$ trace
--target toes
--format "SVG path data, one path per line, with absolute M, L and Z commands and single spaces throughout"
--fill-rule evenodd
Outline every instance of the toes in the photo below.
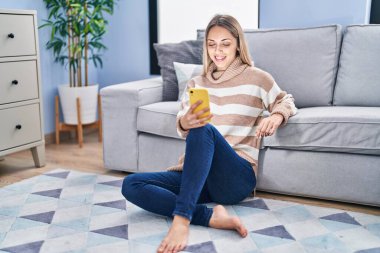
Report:
M 175 251 L 174 252 L 175 246 L 176 245 L 170 244 L 169 244 L 167 248 L 167 252 L 170 253 L 174 253 Z
M 167 247 L 167 244 L 164 240 L 160 245 L 158 249 L 157 248 L 157 253 L 164 253 Z
M 180 243 L 180 251 L 185 249 L 186 245 L 187 244 L 182 243 L 181 245 Z
M 176 253 L 181 251 L 184 247 L 180 244 L 175 247 L 173 252 Z
M 181 244 L 179 250 L 180 251 L 184 250 L 186 248 L 186 244 Z
M 235 230 L 243 237 L 245 237 L 247 233 L 247 229 L 245 227 L 237 217 L 233 217 L 237 219 L 234 220 L 235 226 Z
M 246 237 L 248 233 L 247 229 L 243 226 L 241 226 L 243 225 L 239 226 L 238 231 L 242 237 Z

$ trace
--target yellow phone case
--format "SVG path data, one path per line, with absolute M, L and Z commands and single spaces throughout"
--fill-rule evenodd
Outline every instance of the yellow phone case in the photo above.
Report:
M 203 101 L 194 111 L 195 113 L 207 107 L 210 107 L 209 97 L 207 89 L 199 88 L 190 88 L 189 91 L 190 103 L 191 105 L 195 104 L 198 100 L 202 100 Z M 201 119 L 210 115 L 210 111 L 208 111 L 200 116 Z M 205 121 L 208 122 L 210 122 L 210 120 Z

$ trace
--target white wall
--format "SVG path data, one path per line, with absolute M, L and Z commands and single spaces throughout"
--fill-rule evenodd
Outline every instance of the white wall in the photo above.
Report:
M 192 39 L 196 39 L 196 29 L 205 29 L 208 23 L 215 14 L 228 14 L 234 16 L 239 22 L 243 29 L 253 29 L 258 28 L 258 0 L 158 0 L 158 43 L 177 42 Z

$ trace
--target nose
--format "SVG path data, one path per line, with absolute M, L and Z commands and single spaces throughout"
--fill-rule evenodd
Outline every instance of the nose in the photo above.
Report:
M 222 52 L 222 49 L 221 45 L 216 45 L 215 50 L 217 52 Z

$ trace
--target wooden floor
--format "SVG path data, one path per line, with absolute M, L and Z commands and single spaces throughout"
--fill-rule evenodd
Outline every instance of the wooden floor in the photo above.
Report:
M 97 134 L 94 132 L 84 136 L 84 147 L 80 148 L 74 139 L 63 141 L 60 145 L 50 144 L 46 146 L 46 166 L 42 168 L 35 168 L 30 150 L 16 153 L 5 157 L 0 163 L 0 187 L 8 185 L 22 180 L 28 178 L 33 177 L 54 169 L 61 168 L 93 173 L 104 174 L 119 177 L 125 177 L 129 173 L 104 169 L 102 157 L 102 144 L 97 141 Z M 261 192 L 257 192 L 257 196 L 267 198 L 291 201 L 306 204 L 326 207 L 337 208 L 345 210 L 361 212 L 371 214 L 380 215 L 380 208 L 360 205 L 313 199 L 281 195 Z

